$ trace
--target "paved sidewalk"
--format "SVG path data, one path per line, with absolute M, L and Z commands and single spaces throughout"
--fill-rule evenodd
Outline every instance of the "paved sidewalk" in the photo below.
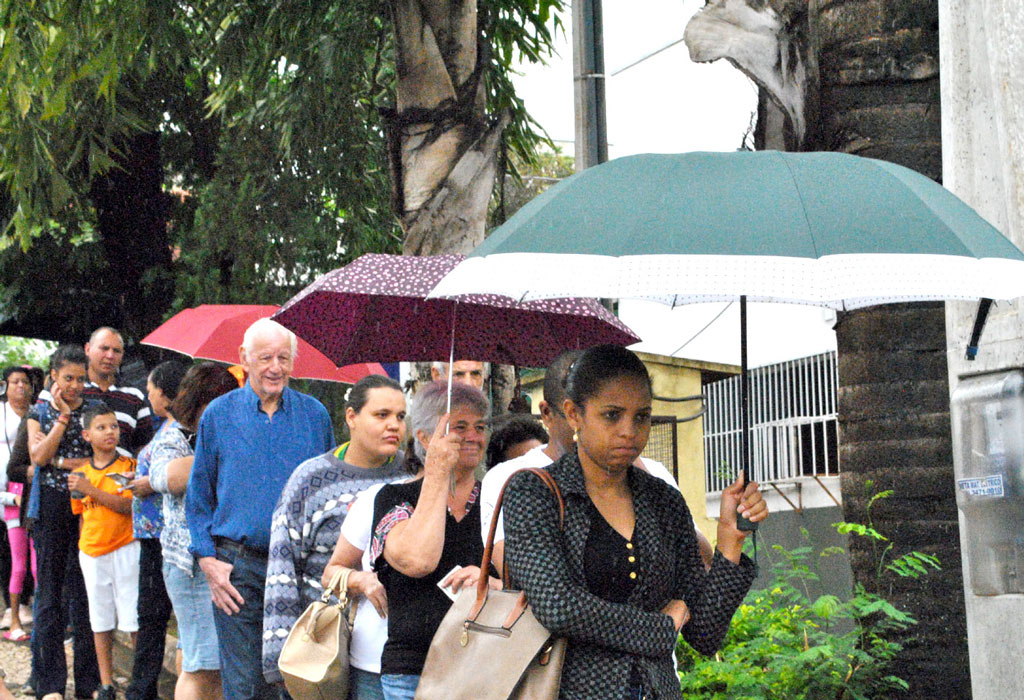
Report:
M 29 698 L 34 696 L 20 694 L 20 686 L 27 681 L 30 671 L 30 651 L 28 642 L 12 642 L 0 638 L 0 668 L 7 673 L 6 685 L 17 698 Z M 65 648 L 68 666 L 68 686 L 65 696 L 66 700 L 74 700 L 74 681 L 71 669 L 73 656 L 70 643 Z M 115 673 L 115 683 L 122 689 L 127 683 L 127 679 Z M 119 692 L 118 698 L 123 697 L 123 693 Z

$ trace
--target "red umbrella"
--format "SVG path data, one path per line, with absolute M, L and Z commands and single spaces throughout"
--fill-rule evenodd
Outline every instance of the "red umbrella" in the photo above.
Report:
M 258 319 L 268 317 L 280 309 L 273 305 L 202 305 L 178 313 L 146 336 L 141 343 L 172 350 L 194 357 L 235 364 L 239 361 L 238 352 L 245 330 Z M 357 363 L 339 368 L 322 353 L 300 337 L 292 376 L 298 378 L 353 383 L 370 374 L 387 374 L 378 362 Z
M 550 299 L 520 304 L 500 295 L 468 295 L 454 299 L 425 299 L 428 292 L 464 257 L 460 255 L 415 256 L 365 254 L 346 266 L 325 274 L 283 305 L 273 317 L 339 364 L 372 359 L 383 362 L 412 361 L 447 361 L 453 351 L 455 359 L 469 359 L 532 367 L 546 367 L 560 352 L 605 343 L 628 345 L 640 339 L 594 299 Z

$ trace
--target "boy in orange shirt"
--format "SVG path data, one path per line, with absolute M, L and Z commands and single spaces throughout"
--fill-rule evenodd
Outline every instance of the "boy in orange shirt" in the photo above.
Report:
M 125 490 L 111 475 L 135 471 L 136 461 L 120 455 L 117 451 L 120 431 L 115 413 L 105 405 L 97 403 L 82 413 L 83 437 L 92 447 L 93 457 L 83 471 L 70 473 L 67 484 L 72 492 L 72 512 L 82 515 L 79 543 L 81 567 L 89 602 L 89 612 L 102 684 L 96 696 L 97 700 L 116 700 L 112 671 L 112 642 L 114 626 L 135 636 L 138 626 L 137 612 L 139 565 L 139 545 L 133 538 L 131 507 L 132 492 Z

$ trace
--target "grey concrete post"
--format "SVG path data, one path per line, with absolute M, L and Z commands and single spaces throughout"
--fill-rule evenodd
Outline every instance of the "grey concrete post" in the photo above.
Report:
M 943 171 L 944 184 L 1003 232 L 1019 247 L 1024 247 L 1024 77 L 1020 69 L 1024 62 L 1024 5 L 1017 0 L 939 0 Z M 967 563 L 969 554 L 964 533 L 964 516 L 960 514 L 964 565 L 964 580 L 973 696 L 979 700 L 1016 700 L 1024 687 L 1024 627 L 1016 622 L 1024 618 L 1024 595 L 973 596 Z M 1024 366 L 1024 315 L 1019 301 L 994 305 L 983 335 L 977 361 L 966 362 L 964 355 L 978 303 L 948 303 L 946 315 L 950 390 L 954 391 L 962 375 Z M 959 446 L 954 444 L 955 459 L 959 459 Z

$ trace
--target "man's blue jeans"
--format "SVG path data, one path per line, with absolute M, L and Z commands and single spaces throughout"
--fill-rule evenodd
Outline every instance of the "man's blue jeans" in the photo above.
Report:
M 266 559 L 226 550 L 218 546 L 216 558 L 233 565 L 229 580 L 245 601 L 236 614 L 228 615 L 214 605 L 214 621 L 217 631 L 221 665 L 221 677 L 225 700 L 276 700 L 288 696 L 280 689 L 267 683 L 262 675 L 262 645 L 264 592 L 267 564 Z

